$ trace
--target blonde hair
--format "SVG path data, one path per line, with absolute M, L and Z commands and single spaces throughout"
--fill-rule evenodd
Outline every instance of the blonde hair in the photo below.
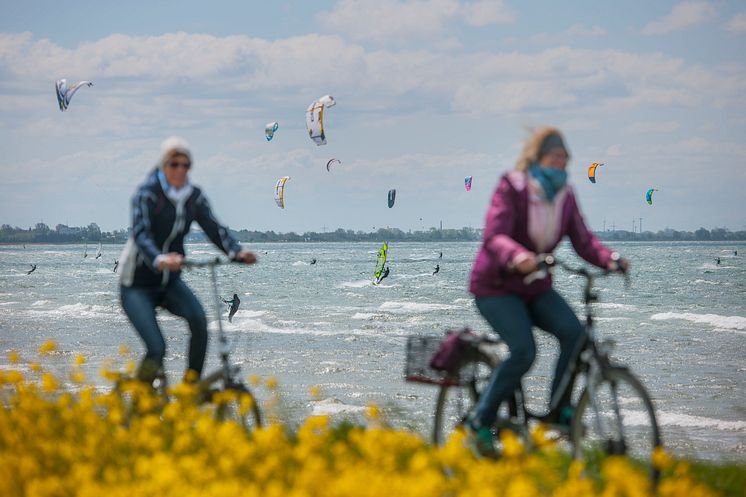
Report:
M 523 150 L 516 164 L 515 170 L 522 171 L 527 170 L 530 165 L 539 161 L 542 155 L 542 147 L 546 140 L 551 136 L 557 136 L 562 140 L 562 135 L 558 128 L 546 126 L 530 130 L 532 133 L 524 145 Z

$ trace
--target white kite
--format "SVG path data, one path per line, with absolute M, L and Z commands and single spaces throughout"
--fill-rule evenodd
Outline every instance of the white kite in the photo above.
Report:
M 326 144 L 326 140 L 323 119 L 324 121 L 324 113 L 325 109 L 333 106 L 337 103 L 331 95 L 325 95 L 312 103 L 307 109 L 306 114 L 306 120 L 309 136 L 318 146 Z
M 67 85 L 66 79 L 57 80 L 55 85 L 57 98 L 60 110 L 65 111 L 68 107 L 73 96 L 79 88 L 85 85 L 89 87 L 93 86 L 93 83 L 89 81 L 81 81 L 68 88 Z

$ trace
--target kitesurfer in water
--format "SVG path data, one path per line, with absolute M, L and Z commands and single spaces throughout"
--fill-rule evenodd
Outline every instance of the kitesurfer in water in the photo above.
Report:
M 115 271 L 116 274 L 117 270 L 119 264 L 119 260 L 117 260 L 119 259 L 115 260 L 113 271 L 114 273 Z
M 235 292 L 231 300 L 222 299 L 224 303 L 231 304 L 228 320 L 232 323 L 232 318 L 238 310 L 240 304 L 240 300 L 237 294 Z
M 200 378 L 204 364 L 208 337 L 206 313 L 197 298 L 180 276 L 184 258 L 184 240 L 193 221 L 197 222 L 209 239 L 233 261 L 249 264 L 257 262 L 255 254 L 242 248 L 226 227 L 218 223 L 202 190 L 189 182 L 188 173 L 193 163 L 189 146 L 182 138 L 170 137 L 162 143 L 160 156 L 156 166 L 136 191 L 131 200 L 132 233 L 121 255 L 120 292 L 122 307 L 146 347 L 146 354 L 139 365 L 136 375 L 139 380 L 151 384 L 162 368 L 166 350 L 166 343 L 156 318 L 156 307 L 162 307 L 187 321 L 191 333 L 185 379 L 192 380 Z
M 438 265 L 437 263 L 434 271 L 432 274 L 434 275 L 438 273 L 440 269 L 439 263 Z
M 491 428 L 494 423 L 498 406 L 512 395 L 536 357 L 536 346 L 531 327 L 536 326 L 559 338 L 560 352 L 553 377 L 551 402 L 552 412 L 560 413 L 554 422 L 569 423 L 573 413 L 568 398 L 555 398 L 566 369 L 584 341 L 585 331 L 575 313 L 562 296 L 553 289 L 551 276 L 528 282 L 526 276 L 538 270 L 537 253 L 551 253 L 566 235 L 579 255 L 593 265 L 610 270 L 626 270 L 629 264 L 615 252 L 604 246 L 587 227 L 580 212 L 573 189 L 566 183 L 569 154 L 559 130 L 552 128 L 542 128 L 535 131 L 526 143 L 514 170 L 505 174 L 500 178 L 487 213 L 482 243 L 471 272 L 469 290 L 474 295 L 477 309 L 510 349 L 510 355 L 496 370 L 465 423 L 468 440 L 475 451 L 488 456 L 496 455 Z M 562 391 L 572 392 L 572 385 Z
M 721 260 L 720 257 L 717 257 L 716 260 L 716 265 L 720 265 L 721 264 Z
M 28 271 L 27 274 L 28 275 L 35 271 L 37 267 L 38 266 L 34 264 L 30 264 L 31 268 L 32 269 Z
M 442 250 L 439 254 L 439 259 L 442 259 L 443 255 Z
M 312 265 L 316 264 L 317 260 L 316 258 L 313 258 L 310 263 Z

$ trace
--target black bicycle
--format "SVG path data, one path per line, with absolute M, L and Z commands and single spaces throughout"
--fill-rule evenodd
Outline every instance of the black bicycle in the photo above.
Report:
M 533 424 L 542 423 L 561 439 L 569 440 L 573 458 L 585 460 L 589 469 L 596 468 L 606 455 L 627 455 L 645 468 L 653 484 L 657 483 L 660 473 L 652 462 L 653 453 L 662 443 L 653 403 L 642 384 L 627 367 L 614 361 L 610 354 L 614 344 L 611 340 L 597 341 L 592 304 L 598 302 L 598 295 L 593 290 L 594 279 L 611 272 L 591 272 L 584 268 L 572 268 L 549 255 L 542 258 L 539 270 L 532 278 L 545 276 L 556 265 L 585 279 L 584 292 L 586 342 L 582 350 L 570 365 L 561 386 L 551 401 L 548 412 L 541 414 L 531 412 L 526 406 L 523 387 L 519 386 L 508 401 L 499 406 L 497 420 L 492 429 L 497 441 L 502 430 L 508 429 L 517 434 L 529 448 L 533 445 L 530 431 Z M 507 346 L 494 336 L 480 335 L 465 329 L 448 332 L 456 343 L 458 359 L 451 371 L 435 371 L 430 365 L 430 360 L 447 341 L 430 337 L 409 337 L 407 355 L 408 361 L 407 380 L 439 385 L 431 441 L 437 445 L 443 444 L 450 432 L 461 427 L 502 358 L 507 352 Z M 559 407 L 569 397 L 573 411 L 569 425 L 559 423 L 560 417 Z M 568 391 L 573 383 L 578 388 Z
M 219 368 L 205 375 L 194 384 L 195 399 L 198 403 L 213 410 L 215 418 L 221 420 L 237 420 L 249 433 L 262 426 L 261 410 L 257 399 L 249 388 L 239 377 L 240 367 L 230 362 L 230 353 L 231 347 L 222 325 L 220 299 L 217 285 L 216 266 L 230 262 L 217 257 L 206 261 L 184 260 L 182 266 L 186 268 L 209 268 L 211 278 L 213 298 L 213 307 L 218 325 L 218 352 L 221 363 Z M 156 375 L 152 386 L 161 407 L 168 403 L 170 395 L 165 371 L 161 368 Z M 123 376 L 115 383 L 115 391 L 124 392 L 124 384 L 133 379 Z M 131 406 L 132 411 L 136 410 L 137 406 Z

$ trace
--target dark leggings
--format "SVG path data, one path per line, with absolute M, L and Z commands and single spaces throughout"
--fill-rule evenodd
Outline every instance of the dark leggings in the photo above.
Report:
M 552 289 L 528 301 L 514 295 L 478 298 L 475 299 L 478 310 L 506 343 L 510 351 L 510 356 L 493 373 L 488 385 L 476 406 L 475 421 L 479 426 L 490 426 L 495 422 L 497 407 L 509 397 L 534 362 L 536 351 L 535 341 L 531 328 L 535 325 L 557 337 L 560 344 L 560 354 L 556 364 L 555 374 L 552 384 L 552 399 L 555 403 L 554 395 L 572 358 L 578 353 L 583 342 L 584 330 L 576 315 L 563 298 Z
M 152 361 L 159 366 L 162 365 L 166 350 L 165 342 L 157 322 L 155 308 L 160 305 L 175 315 L 185 318 L 188 322 L 191 333 L 188 356 L 188 368 L 200 374 L 203 368 L 207 345 L 207 324 L 205 312 L 200 303 L 186 284 L 179 277 L 173 277 L 165 288 L 131 287 L 121 287 L 121 303 L 126 314 L 147 347 L 145 359 Z

